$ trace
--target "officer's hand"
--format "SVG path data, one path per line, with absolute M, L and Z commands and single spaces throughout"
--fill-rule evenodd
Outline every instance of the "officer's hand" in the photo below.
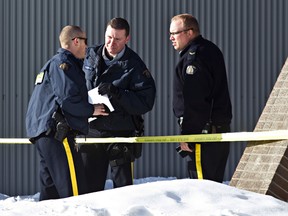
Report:
M 104 95 L 106 94 L 110 95 L 114 96 L 112 95 L 117 95 L 119 91 L 119 89 L 111 83 L 101 83 L 98 87 L 98 92 L 100 95 Z
M 103 116 L 107 116 L 110 114 L 106 112 L 105 107 L 103 104 L 94 104 L 94 111 L 93 116 L 97 116 L 101 115 Z
M 182 150 L 184 151 L 193 152 L 193 150 L 189 147 L 188 143 L 182 142 L 180 144 Z

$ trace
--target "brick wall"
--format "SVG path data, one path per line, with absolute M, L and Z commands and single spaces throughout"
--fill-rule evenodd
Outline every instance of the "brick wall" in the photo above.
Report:
M 277 198 L 287 202 L 288 198 L 288 140 L 282 141 L 271 141 L 249 142 L 231 179 L 230 185 L 239 188 L 263 194 L 271 195 Z M 281 71 L 279 76 L 256 126 L 254 131 L 284 130 L 288 130 L 288 59 L 287 59 Z

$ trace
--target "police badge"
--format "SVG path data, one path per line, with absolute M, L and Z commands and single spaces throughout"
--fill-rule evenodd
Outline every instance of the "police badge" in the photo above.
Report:
M 61 63 L 63 64 L 60 64 L 59 68 L 63 70 L 64 71 L 68 70 L 69 68 L 69 64 L 65 63 Z
M 196 67 L 192 65 L 188 65 L 186 69 L 186 74 L 191 75 L 193 75 L 196 71 Z
M 145 70 L 143 73 L 143 75 L 147 77 L 148 78 L 152 77 L 151 76 L 150 72 L 148 71 L 150 70 Z

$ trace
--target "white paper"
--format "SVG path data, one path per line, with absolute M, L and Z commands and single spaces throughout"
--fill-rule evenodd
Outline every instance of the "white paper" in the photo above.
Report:
M 97 119 L 97 117 L 92 117 L 88 118 L 88 121 L 89 123 Z
M 114 109 L 108 97 L 108 95 L 100 95 L 98 92 L 98 87 L 97 87 L 93 89 L 88 91 L 88 100 L 90 104 L 105 104 L 109 109 L 111 113 L 112 111 L 113 113 Z

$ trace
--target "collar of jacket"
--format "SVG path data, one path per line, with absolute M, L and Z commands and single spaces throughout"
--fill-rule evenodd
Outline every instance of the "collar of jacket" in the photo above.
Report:
M 113 64 L 115 62 L 121 59 L 124 54 L 125 50 L 126 50 L 126 46 L 118 53 L 117 54 L 111 61 L 108 57 L 107 57 L 105 52 L 106 48 L 104 47 L 103 46 L 102 52 L 102 56 L 104 60 L 106 65 L 109 66 Z
M 179 52 L 181 58 L 191 47 L 192 46 L 193 46 L 200 43 L 203 39 L 202 35 L 198 35 L 198 36 L 191 40 L 184 49 Z
M 70 51 L 62 48 L 59 48 L 57 51 L 58 54 L 63 54 L 70 58 L 72 58 L 72 60 L 76 62 L 80 65 L 84 64 L 83 63 L 83 60 L 81 59 L 76 58 Z

